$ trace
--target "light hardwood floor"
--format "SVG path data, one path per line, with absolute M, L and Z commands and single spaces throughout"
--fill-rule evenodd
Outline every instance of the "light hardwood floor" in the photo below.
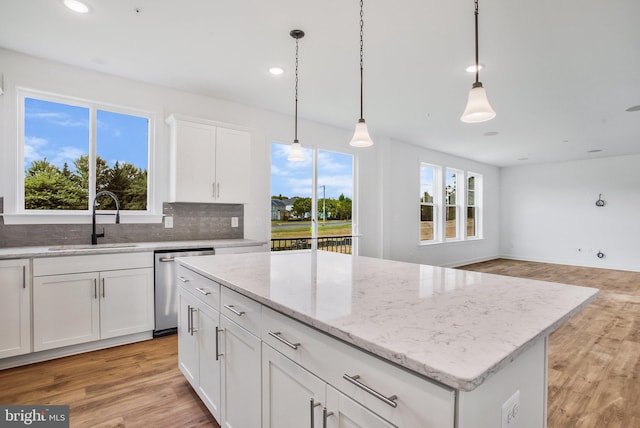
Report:
M 527 278 L 595 287 L 601 290 L 598 299 L 549 336 L 548 428 L 640 428 L 640 272 L 634 272 L 517 261 L 500 259 L 461 267 L 463 269 Z
M 0 371 L 0 404 L 31 404 L 70 405 L 70 426 L 79 428 L 90 427 L 110 428 L 131 427 L 177 428 L 188 427 L 219 427 L 178 369 L 177 354 L 177 335 L 135 343 L 31 365 Z
M 640 302 L 640 273 L 506 260 L 500 259 L 462 267 L 469 270 L 595 287 L 601 290 L 600 298 L 551 335 L 549 343 L 549 385 L 548 428 L 640 428 Z M 72 427 L 155 427 L 219 427 L 177 369 L 177 336 L 163 338 L 84 354 L 18 368 L 0 371 L 0 404 L 70 404 Z

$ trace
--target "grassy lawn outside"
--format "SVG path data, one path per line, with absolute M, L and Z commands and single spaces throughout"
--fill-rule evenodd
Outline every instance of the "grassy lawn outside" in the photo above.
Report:
M 271 226 L 271 239 L 278 239 L 305 238 L 311 236 L 311 221 L 289 222 L 284 222 L 272 221 Z M 341 221 L 328 221 L 325 223 L 319 221 L 318 234 L 320 236 L 351 236 L 352 232 L 352 226 L 351 222 Z

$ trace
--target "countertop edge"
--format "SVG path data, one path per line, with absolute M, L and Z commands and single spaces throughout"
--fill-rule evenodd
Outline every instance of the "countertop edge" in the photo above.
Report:
M 35 257 L 55 257 L 77 255 L 88 255 L 122 253 L 151 252 L 160 250 L 183 249 L 192 249 L 205 247 L 224 248 L 259 246 L 266 245 L 267 241 L 262 241 L 238 238 L 238 239 L 202 240 L 142 242 L 120 243 L 109 243 L 99 244 L 95 247 L 87 248 L 83 245 L 79 245 L 75 249 L 73 245 L 69 245 L 70 249 L 56 250 L 49 250 L 57 245 L 45 246 L 23 247 L 14 247 L 0 248 L 0 260 L 6 260 Z M 123 246 L 127 244 L 136 245 L 134 246 Z

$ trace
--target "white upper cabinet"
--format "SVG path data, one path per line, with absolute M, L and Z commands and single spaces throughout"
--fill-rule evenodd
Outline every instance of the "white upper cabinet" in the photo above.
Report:
M 251 139 L 250 133 L 244 130 L 233 129 L 228 126 L 207 120 L 175 115 L 171 115 L 167 120 L 171 130 L 170 143 L 170 185 L 169 202 L 205 202 L 228 203 L 249 203 Z

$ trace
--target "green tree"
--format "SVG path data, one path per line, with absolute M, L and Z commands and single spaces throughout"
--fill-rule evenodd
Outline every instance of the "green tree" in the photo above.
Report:
M 42 160 L 34 161 L 26 172 L 25 183 L 25 209 L 46 209 L 81 210 L 87 208 L 87 195 L 85 191 L 77 186 L 66 165 L 62 171 L 57 167 L 48 162 L 46 158 Z
M 306 213 L 311 213 L 311 198 L 303 198 L 299 197 L 295 199 L 295 200 L 292 206 L 292 210 L 294 214 L 300 218 L 304 218 Z

